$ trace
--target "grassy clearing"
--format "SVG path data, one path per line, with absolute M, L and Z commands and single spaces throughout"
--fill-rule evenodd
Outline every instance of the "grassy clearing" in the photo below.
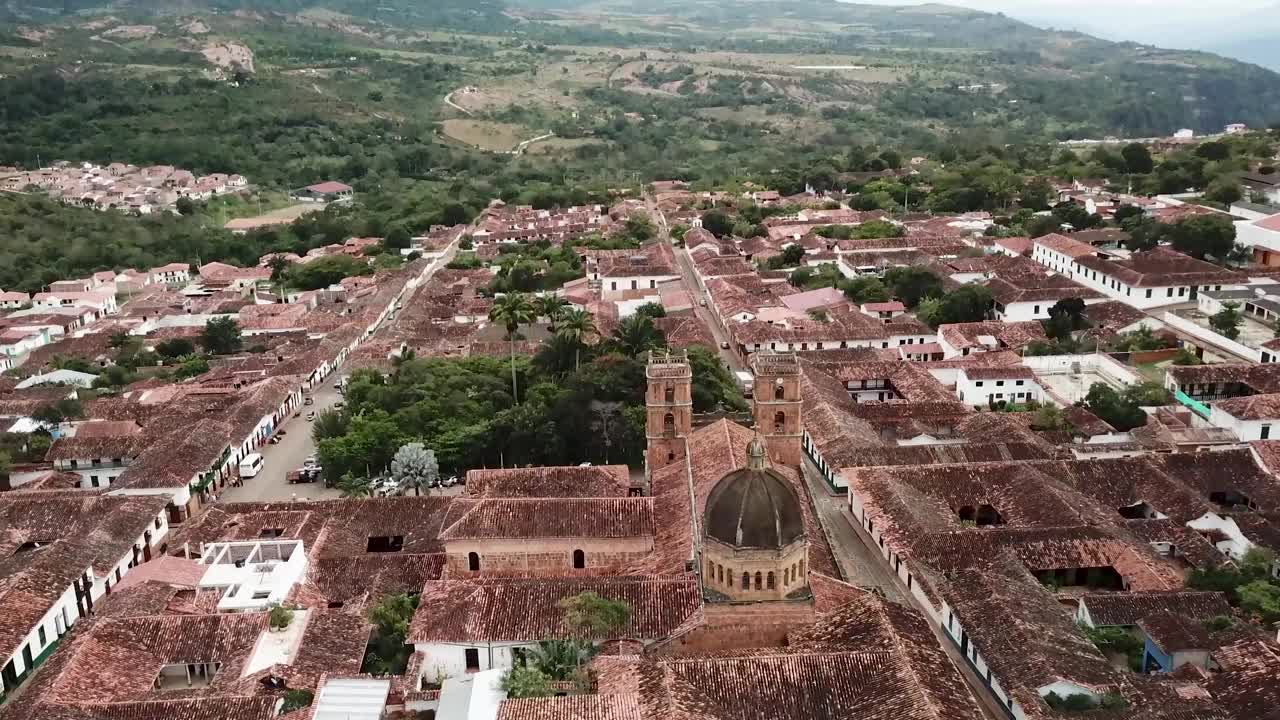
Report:
M 512 150 L 524 139 L 535 135 L 521 125 L 478 120 L 452 119 L 441 122 L 442 130 L 447 137 L 480 149 L 495 152 L 507 152 Z

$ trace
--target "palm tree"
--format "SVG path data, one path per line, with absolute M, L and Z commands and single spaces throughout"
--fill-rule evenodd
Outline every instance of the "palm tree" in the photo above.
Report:
M 597 329 L 592 315 L 584 309 L 571 309 L 565 311 L 561 317 L 556 331 L 557 335 L 574 342 L 576 346 L 575 355 L 575 372 L 580 366 L 580 351 L 586 336 L 595 333 Z
M 420 496 L 423 488 L 429 489 L 438 483 L 439 475 L 439 468 L 434 452 L 425 448 L 423 444 L 415 442 L 400 446 L 391 463 L 391 476 L 405 489 L 412 487 L 416 496 Z
M 570 305 L 567 300 L 560 296 L 552 294 L 547 294 L 537 298 L 537 308 L 539 316 L 546 317 L 553 331 L 557 323 L 564 315 Z
M 489 320 L 504 325 L 510 342 L 510 358 L 512 378 L 513 400 L 519 405 L 516 368 L 515 361 L 515 348 L 519 326 L 533 322 L 535 310 L 526 295 L 517 292 L 506 294 L 496 299 L 489 313 Z
M 631 357 L 636 357 L 645 352 L 666 347 L 666 339 L 661 330 L 657 328 L 650 317 L 642 315 L 633 315 L 620 322 L 614 332 L 610 342 L 619 351 Z
M 345 473 L 337 483 L 337 487 L 342 494 L 342 497 L 351 498 L 369 497 L 374 493 L 369 478 L 358 478 L 349 473 Z

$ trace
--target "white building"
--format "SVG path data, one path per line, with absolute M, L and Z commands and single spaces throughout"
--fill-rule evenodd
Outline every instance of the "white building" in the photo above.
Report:
M 1019 366 L 999 368 L 961 368 L 958 373 L 956 384 L 956 394 L 960 401 L 979 408 L 1001 403 L 1022 404 L 1033 402 L 1044 402 L 1048 397 L 1038 382 L 1034 373 L 1030 368 Z
M 209 567 L 198 584 L 202 588 L 212 588 L 224 590 L 216 608 L 221 612 L 261 611 L 285 602 L 293 587 L 306 573 L 307 560 L 301 540 L 276 541 L 263 540 L 257 541 L 215 543 L 201 546 L 201 564 Z
M 1140 309 L 1146 309 L 1195 301 L 1201 291 L 1231 289 L 1239 289 L 1247 284 L 1247 278 L 1239 273 L 1193 258 L 1163 247 L 1128 255 L 1118 252 L 1102 252 L 1086 244 L 1064 236 L 1054 234 L 1035 239 L 1032 258 L 1052 271 L 1062 274 L 1079 284 Z

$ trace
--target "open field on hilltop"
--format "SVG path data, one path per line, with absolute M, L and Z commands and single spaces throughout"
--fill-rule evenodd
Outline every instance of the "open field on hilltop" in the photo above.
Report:
M 533 156 L 551 156 L 570 153 L 581 147 L 602 146 L 608 144 L 601 140 L 590 138 L 552 138 L 531 144 L 525 149 L 525 154 Z
M 540 133 L 533 133 L 521 125 L 479 120 L 452 119 L 441 122 L 442 132 L 448 137 L 467 145 L 494 152 L 510 152 L 523 140 L 531 138 Z

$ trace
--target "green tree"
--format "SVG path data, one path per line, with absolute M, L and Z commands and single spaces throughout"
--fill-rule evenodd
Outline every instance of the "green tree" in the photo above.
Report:
M 553 639 L 540 641 L 529 653 L 528 659 L 530 663 L 553 681 L 566 681 L 571 679 L 582 662 L 590 657 L 577 642 Z
M 179 197 L 175 204 L 175 207 L 179 214 L 185 216 L 190 216 L 195 214 L 197 208 L 194 202 L 187 196 Z
M 289 608 L 277 604 L 271 606 L 268 614 L 269 618 L 269 627 L 273 630 L 282 630 L 288 627 L 292 622 L 294 618 L 294 612 Z
M 1198 259 L 1204 259 L 1211 256 L 1220 259 L 1225 259 L 1235 248 L 1236 230 L 1231 220 L 1225 217 L 1201 215 L 1185 219 L 1180 222 L 1166 226 L 1165 233 L 1175 249 Z
M 623 319 L 617 326 L 610 340 L 610 346 L 628 357 L 635 358 L 649 351 L 666 347 L 666 340 L 661 330 L 655 326 L 652 318 L 636 314 Z
M 77 398 L 62 398 L 39 408 L 31 414 L 32 419 L 49 426 L 56 426 L 63 422 L 82 418 L 84 416 L 82 404 Z
M 336 284 L 345 278 L 354 276 L 367 275 L 374 272 L 367 261 L 346 254 L 325 256 L 290 268 L 288 279 L 290 284 L 304 290 L 315 290 L 327 288 Z
M 243 343 L 240 326 L 234 317 L 224 316 L 209 319 L 197 340 L 208 353 L 215 355 L 229 354 L 240 350 Z
M 373 487 L 370 479 L 366 477 L 358 477 L 350 473 L 345 473 L 339 480 L 336 485 L 343 498 L 361 498 L 373 496 Z
M 733 226 L 733 222 L 724 212 L 717 210 L 712 210 L 703 214 L 701 219 L 703 228 L 718 238 L 728 236 L 732 234 Z
M 666 309 L 659 303 L 652 302 L 639 306 L 633 314 L 645 316 L 654 319 L 666 317 Z
M 555 691 L 550 678 L 534 665 L 525 664 L 511 667 L 503 676 L 501 686 L 508 698 L 548 697 L 554 695 Z
M 993 303 L 991 291 L 981 285 L 966 285 L 942 297 L 937 311 L 933 318 L 937 325 L 985 321 Z
M 1232 341 L 1239 337 L 1242 318 L 1239 308 L 1239 304 L 1234 302 L 1225 302 L 1221 310 L 1209 318 L 1210 325 L 1213 330 Z
M 1128 172 L 1132 174 L 1150 174 L 1154 168 L 1154 163 L 1150 151 L 1146 146 L 1139 143 L 1132 143 L 1122 148 L 1121 154 Z
M 580 309 L 571 309 L 565 313 L 557 326 L 556 332 L 558 336 L 568 339 L 574 344 L 575 354 L 574 365 L 575 373 L 581 366 L 581 350 L 588 336 L 597 332 L 593 316 L 587 311 Z
M 735 378 L 726 367 L 716 352 L 701 346 L 692 346 L 687 351 L 693 377 L 691 393 L 694 412 L 710 412 L 721 408 L 731 411 L 740 412 L 749 409 Z
M 561 296 L 549 293 L 540 296 L 535 300 L 537 313 L 539 317 L 545 317 L 553 330 L 558 322 L 569 308 L 570 304 L 566 299 Z
M 270 281 L 274 283 L 279 283 L 285 280 L 292 264 L 282 253 L 274 253 L 268 260 L 267 267 L 271 270 Z
M 940 297 L 943 293 L 943 285 L 941 280 L 936 274 L 922 267 L 910 266 L 901 266 L 889 269 L 884 275 L 884 282 L 892 291 L 893 295 L 903 302 L 908 308 L 915 309 L 925 297 Z
M 628 238 L 638 243 L 643 243 L 653 238 L 656 234 L 656 229 L 648 216 L 636 213 L 630 214 L 625 222 L 623 231 Z
M 384 244 L 387 248 L 398 249 L 402 249 L 409 248 L 412 242 L 412 236 L 408 229 L 402 224 L 396 224 L 390 228 L 384 239 Z
M 1044 178 L 1036 178 L 1025 185 L 1021 193 L 1019 205 L 1023 208 L 1037 212 L 1049 209 L 1056 197 L 1056 193 L 1052 185 Z
M 418 596 L 401 593 L 385 597 L 369 610 L 369 620 L 374 625 L 361 671 L 379 675 L 397 675 L 403 673 L 411 652 L 411 647 L 406 645 L 408 630 L 418 603 Z
M 199 376 L 209 371 L 210 366 L 206 358 L 200 357 L 191 357 L 183 362 L 175 373 L 175 377 L 179 379 L 184 379 Z
M 1037 409 L 1032 419 L 1031 426 L 1034 430 L 1049 432 L 1070 432 L 1073 428 L 1061 409 L 1053 405 L 1044 405 Z
M 504 295 L 496 299 L 489 313 L 489 319 L 505 327 L 510 346 L 510 359 L 512 390 L 512 397 L 518 405 L 519 401 L 515 355 L 515 351 L 519 327 L 533 322 L 536 311 L 526 295 L 517 292 Z
M 802 260 L 806 252 L 803 246 L 796 244 L 792 244 L 784 248 L 780 254 L 770 259 L 769 263 L 770 267 L 790 267 L 798 265 Z
M 1195 150 L 1195 155 L 1206 160 L 1213 161 L 1220 161 L 1228 159 L 1231 155 L 1230 147 L 1226 144 L 1218 141 L 1211 141 L 1197 146 Z
M 186 338 L 173 338 L 162 341 L 155 346 L 155 352 L 164 358 L 173 359 L 179 358 L 193 354 L 195 351 L 195 344 L 190 340 Z
M 124 331 L 115 331 L 108 337 L 108 347 L 118 350 L 130 346 L 136 339 Z
M 1137 403 L 1124 397 L 1107 384 L 1099 382 L 1092 385 L 1084 400 L 1084 406 L 1094 414 L 1118 430 L 1124 432 L 1146 424 L 1146 415 Z
M 1240 599 L 1240 607 L 1253 614 L 1266 625 L 1280 621 L 1280 586 L 1266 579 L 1258 579 L 1238 587 L 1237 592 Z
M 1212 182 L 1204 194 L 1207 199 L 1227 205 L 1234 203 L 1240 200 L 1243 196 L 1239 183 L 1232 179 L 1224 178 Z
M 284 696 L 284 701 L 279 713 L 283 715 L 291 712 L 311 706 L 314 699 L 314 694 L 311 690 L 305 689 L 289 689 Z
M 853 229 L 853 237 L 859 239 L 878 239 L 900 237 L 905 235 L 906 231 L 904 227 L 885 220 L 870 220 L 859 225 Z
M 890 298 L 888 289 L 880 279 L 873 276 L 866 276 L 852 279 L 842 283 L 843 292 L 850 301 L 860 305 L 866 303 L 887 302 Z

